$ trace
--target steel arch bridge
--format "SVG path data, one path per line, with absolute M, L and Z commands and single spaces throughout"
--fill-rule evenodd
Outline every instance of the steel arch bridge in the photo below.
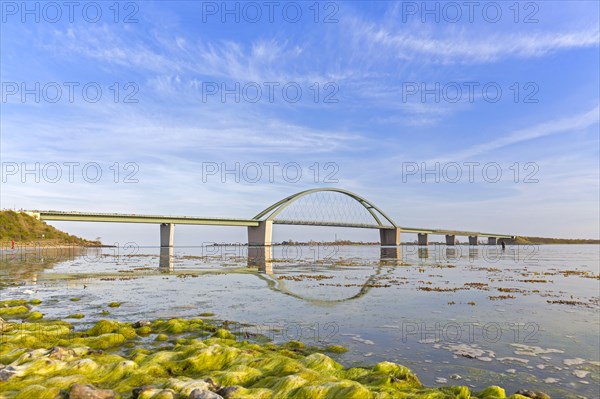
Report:
M 49 211 L 27 211 L 27 213 L 39 219 L 47 221 L 110 222 L 121 223 L 139 223 L 160 224 L 161 247 L 173 246 L 174 224 L 237 226 L 248 227 L 248 244 L 252 246 L 272 246 L 272 234 L 273 224 L 322 226 L 379 229 L 382 245 L 400 245 L 400 232 L 418 233 L 418 244 L 427 245 L 429 235 L 445 235 L 447 245 L 454 245 L 456 236 L 468 236 L 470 245 L 477 245 L 477 237 L 488 237 L 488 243 L 495 245 L 498 239 L 515 239 L 512 235 L 453 230 L 402 227 L 373 203 L 361 196 L 350 191 L 338 188 L 315 188 L 295 193 L 271 205 L 251 219 L 235 218 L 195 217 L 83 212 Z

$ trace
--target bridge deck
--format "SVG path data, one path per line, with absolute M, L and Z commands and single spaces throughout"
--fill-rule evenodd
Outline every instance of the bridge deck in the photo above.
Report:
M 149 215 L 108 213 L 74 212 L 54 211 L 30 211 L 29 213 L 34 215 L 45 221 L 64 221 L 97 222 L 138 223 L 160 224 L 164 223 L 171 224 L 238 226 L 255 227 L 259 226 L 259 221 L 254 219 L 234 218 L 200 217 Z M 433 235 L 447 235 L 510 238 L 513 235 L 476 232 L 456 230 L 400 227 L 401 232 L 408 233 L 421 233 Z M 393 229 L 393 226 L 381 226 L 374 224 L 358 224 L 320 221 L 318 222 L 312 222 L 292 220 L 274 220 L 273 224 L 300 225 L 342 227 L 358 228 L 385 229 Z

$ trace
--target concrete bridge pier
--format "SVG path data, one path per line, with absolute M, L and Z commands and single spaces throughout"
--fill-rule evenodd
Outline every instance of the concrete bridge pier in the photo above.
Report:
M 391 229 L 380 229 L 380 239 L 381 245 L 390 246 L 400 246 L 400 240 L 401 228 L 393 228 Z
M 174 227 L 175 225 L 171 223 L 161 223 L 160 228 L 160 244 L 161 248 L 164 247 L 171 247 L 173 246 L 174 236 Z
M 171 246 L 164 246 L 166 247 L 161 247 L 160 251 L 159 262 L 159 269 L 164 270 L 172 271 L 174 270 L 173 263 L 173 247 Z
M 478 236 L 470 236 L 468 237 L 469 241 L 469 245 L 472 246 L 477 246 L 478 244 Z
M 497 245 L 497 237 L 488 237 L 488 245 Z
M 272 245 L 272 227 L 273 223 L 270 219 L 265 221 L 260 221 L 259 226 L 255 227 L 248 227 L 248 246 L 268 246 Z
M 428 234 L 424 233 L 418 233 L 418 245 L 421 246 L 427 246 L 428 244 Z
M 448 235 L 448 234 L 445 236 L 446 240 L 446 245 L 450 246 L 454 246 L 456 241 L 456 239 L 455 235 Z

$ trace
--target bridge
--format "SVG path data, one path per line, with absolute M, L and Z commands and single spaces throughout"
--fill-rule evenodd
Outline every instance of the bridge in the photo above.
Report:
M 195 217 L 105 213 L 50 211 L 27 211 L 26 213 L 44 221 L 99 222 L 134 223 L 160 224 L 160 239 L 161 247 L 173 247 L 175 224 L 228 226 L 248 227 L 248 246 L 272 246 L 273 224 L 345 227 L 379 229 L 381 246 L 400 246 L 400 233 L 417 233 L 418 244 L 423 246 L 428 245 L 428 235 L 445 235 L 447 245 L 453 246 L 456 242 L 456 236 L 467 236 L 471 245 L 477 245 L 479 237 L 488 237 L 488 245 L 495 245 L 504 240 L 514 240 L 513 235 L 456 230 L 403 227 L 397 224 L 379 208 L 361 196 L 346 190 L 335 188 L 319 188 L 304 191 L 291 195 L 277 202 L 250 219 L 238 218 Z

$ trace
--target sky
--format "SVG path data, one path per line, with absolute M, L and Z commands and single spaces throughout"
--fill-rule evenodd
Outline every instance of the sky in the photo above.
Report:
M 311 188 L 332 187 L 350 190 L 370 200 L 402 226 L 470 230 L 536 236 L 597 239 L 600 235 L 600 160 L 599 3 L 595 1 L 455 2 L 370 1 L 270 2 L 137 1 L 109 2 L 1 2 L 0 36 L 1 208 L 249 218 L 288 195 Z M 74 234 L 111 243 L 159 244 L 158 226 L 54 222 L 55 226 Z M 378 231 L 276 226 L 274 241 L 345 238 L 376 241 Z M 244 242 L 245 228 L 176 226 L 176 246 L 208 242 Z

